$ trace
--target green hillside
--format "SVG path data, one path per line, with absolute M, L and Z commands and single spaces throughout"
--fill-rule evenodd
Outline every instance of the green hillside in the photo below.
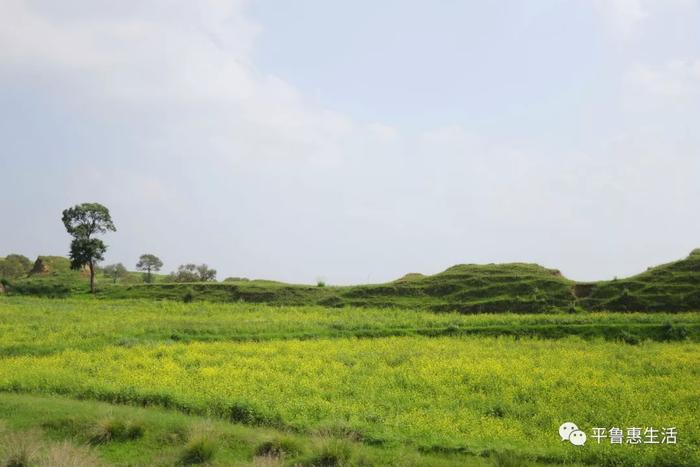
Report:
M 694 250 L 686 259 L 651 268 L 637 276 L 609 281 L 581 283 L 564 278 L 559 271 L 534 264 L 518 263 L 477 265 L 473 264 L 456 265 L 443 272 L 428 276 L 412 273 L 390 283 L 336 287 L 321 287 L 266 281 L 233 280 L 222 282 L 192 283 L 165 283 L 162 275 L 152 284 L 143 284 L 140 274 L 134 273 L 117 283 L 99 275 L 97 296 L 103 298 L 131 298 L 233 302 L 264 303 L 278 305 L 319 305 L 329 307 L 357 306 L 414 308 L 435 311 L 456 311 L 464 313 L 499 312 L 533 313 L 563 311 L 677 311 L 700 310 L 700 250 Z M 43 257 L 48 270 L 31 272 L 28 278 L 5 281 L 6 294 L 13 295 L 67 296 L 87 294 L 86 279 L 84 272 L 70 271 L 66 258 Z
M 694 249 L 687 258 L 648 269 L 644 273 L 628 278 L 580 285 L 577 289 L 581 304 L 587 309 L 594 310 L 617 310 L 621 311 L 636 310 L 654 311 L 665 310 L 700 310 L 700 249 Z

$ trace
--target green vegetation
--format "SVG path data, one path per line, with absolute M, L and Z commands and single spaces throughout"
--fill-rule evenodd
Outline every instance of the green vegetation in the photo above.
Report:
M 222 282 L 210 282 L 216 272 L 205 266 L 185 265 L 171 276 L 154 275 L 154 284 L 144 284 L 134 272 L 136 279 L 124 278 L 116 285 L 107 280 L 97 283 L 97 295 L 102 298 L 119 299 L 137 298 L 180 301 L 192 299 L 197 301 L 263 303 L 289 306 L 318 305 L 326 307 L 396 307 L 437 311 L 457 311 L 463 313 L 502 312 L 527 313 L 600 311 L 662 311 L 671 312 L 700 310 L 700 255 L 697 250 L 685 259 L 656 267 L 630 278 L 590 283 L 577 283 L 562 276 L 558 271 L 531 264 L 458 265 L 431 276 L 409 274 L 396 281 L 383 284 L 336 287 L 321 282 L 315 285 L 294 285 L 271 281 L 230 278 Z M 31 273 L 28 278 L 5 280 L 6 293 L 13 295 L 33 295 L 64 297 L 86 293 L 84 273 L 66 271 L 62 267 L 50 272 Z
M 236 278 L 214 283 L 216 272 L 205 265 L 186 264 L 170 275 L 155 274 L 163 264 L 154 255 L 142 255 L 138 268 L 146 273 L 128 272 L 121 264 L 106 266 L 98 277 L 95 254 L 86 262 L 42 255 L 34 263 L 16 254 L 0 260 L 0 466 L 107 465 L 466 465 L 700 465 L 700 371 L 700 253 L 697 249 L 686 259 L 656 267 L 634 277 L 591 283 L 575 283 L 554 270 L 531 264 L 458 265 L 431 276 L 411 273 L 391 283 L 353 286 L 299 285 Z M 593 427 L 629 426 L 677 427 L 678 445 L 618 446 L 592 441 L 580 449 L 557 438 L 558 425 L 573 420 L 589 433 Z M 93 296 L 85 286 L 92 276 Z
M 122 263 L 118 263 L 116 264 L 108 265 L 101 269 L 104 275 L 105 276 L 111 278 L 114 284 L 116 284 L 118 280 L 122 279 L 128 276 L 128 271 Z
M 90 292 L 95 293 L 95 276 L 97 263 L 103 260 L 108 246 L 100 239 L 94 237 L 95 235 L 112 231 L 116 231 L 108 209 L 99 203 L 84 203 L 64 210 L 62 216 L 62 220 L 67 232 L 73 237 L 70 246 L 70 252 L 71 268 L 78 270 L 87 266 L 89 272 L 90 282 Z
M 80 299 L 66 300 L 0 297 L 0 416 L 12 436 L 35 429 L 39 452 L 45 453 L 67 440 L 74 451 L 109 462 L 166 465 L 206 462 L 223 465 L 252 462 L 291 465 L 378 465 L 403 462 L 409 465 L 518 464 L 697 465 L 700 460 L 700 372 L 700 313 L 458 314 L 399 309 L 296 307 L 192 302 Z M 677 426 L 679 445 L 614 446 L 592 442 L 580 449 L 558 439 L 557 426 L 570 419 L 589 430 L 596 426 Z
M 320 433 L 311 435 L 286 432 L 267 427 L 248 426 L 156 408 L 139 408 L 89 401 L 78 401 L 56 396 L 40 396 L 21 394 L 0 393 L 0 465 L 7 466 L 12 459 L 28 459 L 26 465 L 44 467 L 70 466 L 75 467 L 91 467 L 116 464 L 123 465 L 174 466 L 210 456 L 210 465 L 281 465 L 290 464 L 313 465 L 312 460 L 322 455 L 330 439 Z M 418 451 L 407 447 L 373 447 L 360 442 L 347 441 L 343 444 L 350 449 L 350 462 L 354 465 L 385 465 L 393 461 L 405 460 L 408 465 L 463 466 L 462 460 Z M 96 444 L 91 441 L 95 430 L 105 420 L 115 420 L 125 424 L 137 422 L 143 429 L 142 435 L 133 439 L 115 439 Z M 283 450 L 263 452 L 260 446 L 281 446 Z M 476 465 L 490 465 L 488 458 L 476 458 Z
M 139 260 L 136 265 L 137 270 L 146 272 L 145 273 L 144 279 L 146 283 L 153 283 L 153 278 L 152 273 L 160 270 L 164 263 L 156 256 L 152 254 L 144 254 L 140 256 Z
M 49 354 L 73 349 L 98 350 L 106 346 L 128 347 L 163 342 L 266 341 L 280 339 L 302 339 L 348 337 L 431 336 L 453 336 L 468 335 L 554 338 L 578 336 L 584 339 L 602 339 L 632 343 L 648 340 L 663 341 L 681 340 L 700 341 L 700 315 L 696 313 L 647 313 L 513 314 L 509 313 L 469 315 L 450 313 L 434 313 L 416 310 L 355 308 L 327 309 L 320 307 L 282 307 L 240 304 L 157 302 L 142 300 L 121 300 L 117 301 L 74 299 L 62 300 L 19 297 L 7 297 L 0 301 L 0 356 Z
M 210 268 L 205 264 L 197 265 L 191 263 L 179 266 L 178 270 L 168 275 L 165 280 L 168 282 L 181 283 L 204 282 L 215 281 L 217 271 Z
M 31 269 L 31 262 L 26 256 L 15 254 L 9 254 L 4 258 L 0 257 L 0 280 L 5 279 L 5 280 L 22 278 L 26 276 Z

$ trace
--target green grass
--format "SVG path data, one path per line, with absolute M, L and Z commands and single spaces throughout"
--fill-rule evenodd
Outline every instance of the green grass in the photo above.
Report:
M 320 307 L 285 307 L 251 304 L 156 302 L 144 300 L 46 299 L 23 297 L 0 297 L 0 356 L 47 354 L 71 349 L 94 350 L 110 345 L 125 347 L 153 343 L 237 341 L 259 341 L 279 339 L 306 339 L 328 337 L 448 336 L 471 335 L 555 338 L 573 335 L 588 339 L 597 338 L 633 343 L 648 339 L 660 341 L 683 340 L 700 341 L 700 313 L 587 313 L 573 314 L 513 314 L 503 313 L 468 315 L 456 313 L 433 313 L 420 310 L 356 308 L 328 309 Z
M 181 465 L 183 460 L 195 461 L 198 455 L 204 457 L 211 451 L 210 465 L 277 465 L 292 464 L 311 465 L 312 459 L 322 455 L 327 444 L 336 440 L 319 434 L 311 436 L 261 427 L 252 427 L 209 418 L 190 415 L 170 410 L 121 406 L 91 401 L 77 401 L 62 397 L 0 393 L 0 462 L 6 460 L 9 453 L 17 451 L 18 440 L 35 452 L 35 465 L 54 467 L 65 465 L 93 467 L 101 461 L 106 464 L 164 466 Z M 441 456 L 403 447 L 385 448 L 372 447 L 356 441 L 341 439 L 349 449 L 350 461 L 356 465 L 363 461 L 370 465 L 384 465 L 404 459 L 409 465 L 464 466 L 464 456 Z M 94 431 L 106 418 L 126 424 L 136 421 L 144 428 L 142 436 L 132 439 L 115 439 L 96 444 L 91 441 Z M 50 450 L 60 450 L 65 454 L 60 458 L 66 463 L 46 462 Z M 261 452 L 261 446 L 287 446 L 286 451 Z M 476 465 L 490 465 L 490 457 L 468 459 Z
M 209 457 L 220 465 L 280 461 L 274 457 L 284 452 L 282 464 L 346 463 L 352 465 L 450 465 L 481 464 L 696 465 L 700 462 L 700 346 L 698 335 L 699 313 L 461 314 L 398 309 L 295 307 L 278 307 L 262 305 L 83 299 L 61 300 L 9 297 L 0 298 L 0 417 L 13 433 L 36 429 L 40 444 L 68 441 L 109 462 L 171 465 Z M 573 421 L 588 430 L 596 426 L 677 426 L 680 440 L 676 446 L 613 446 L 591 442 L 581 449 L 560 441 L 555 432 L 563 421 Z
M 518 263 L 478 265 L 458 265 L 431 276 L 411 274 L 391 283 L 340 287 L 290 284 L 271 281 L 234 280 L 216 283 L 165 283 L 160 275 L 153 284 L 142 284 L 139 273 L 131 273 L 130 277 L 118 284 L 112 284 L 108 278 L 98 277 L 98 297 L 113 299 L 140 299 L 158 300 L 262 303 L 289 306 L 316 305 L 327 307 L 363 307 L 386 308 L 394 307 L 467 313 L 500 312 L 529 313 L 560 312 L 585 310 L 671 312 L 700 310 L 700 254 L 695 251 L 685 259 L 650 269 L 644 273 L 625 279 L 587 283 L 577 283 L 562 276 L 558 271 L 533 264 Z M 7 281 L 6 288 L 9 295 L 35 295 L 53 297 L 66 297 L 87 294 L 87 279 L 84 274 L 66 269 L 64 263 L 56 267 L 52 272 L 33 275 L 26 279 Z

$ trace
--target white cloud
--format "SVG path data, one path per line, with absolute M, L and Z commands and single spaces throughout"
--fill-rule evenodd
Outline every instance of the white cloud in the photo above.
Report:
M 162 251 L 170 269 L 185 261 L 207 261 L 224 273 L 306 281 L 325 274 L 331 282 L 355 281 L 369 270 L 379 271 L 376 280 L 397 277 L 409 270 L 435 271 L 458 261 L 546 260 L 553 266 L 561 266 L 551 244 L 565 251 L 568 242 L 608 241 L 596 226 L 642 209 L 664 215 L 664 207 L 655 198 L 674 203 L 697 192 L 689 170 L 672 170 L 665 165 L 668 145 L 631 136 L 617 146 L 603 142 L 598 147 L 545 149 L 549 128 L 518 142 L 509 141 L 507 128 L 491 139 L 461 123 L 411 131 L 382 121 L 367 124 L 335 110 L 317 106 L 287 81 L 258 69 L 252 59 L 255 42 L 262 29 L 246 13 L 246 1 L 121 1 L 118 9 L 106 2 L 3 0 L 0 23 L 0 85 L 8 84 L 39 100 L 38 110 L 63 105 L 57 122 L 50 120 L 37 140 L 53 138 L 50 156 L 65 159 L 49 180 L 54 194 L 50 210 L 25 222 L 27 231 L 44 232 L 35 225 L 45 219 L 54 239 L 55 212 L 66 204 L 95 198 L 108 204 L 119 217 L 112 251 L 120 262 L 149 250 Z M 675 97 L 697 90 L 698 61 L 688 60 L 656 70 L 641 67 L 629 78 L 639 89 Z M 610 1 L 606 11 L 623 34 L 630 34 L 645 19 L 645 9 L 637 1 Z M 15 160 L 36 159 L 36 172 L 23 175 L 31 182 L 46 162 L 42 147 L 16 154 Z M 695 168 L 692 140 L 676 156 L 677 167 Z M 678 191 L 660 192 L 658 174 Z M 594 272 L 599 266 L 589 258 L 577 258 L 573 256 Z M 633 235 L 623 231 L 619 245 Z M 645 163 L 635 165 L 642 149 Z M 654 189 L 635 197 L 647 185 Z M 685 231 L 697 232 L 697 221 Z
M 236 1 L 124 3 L 131 15 L 90 17 L 79 20 L 62 19 L 46 15 L 44 9 L 27 2 L 10 0 L 4 5 L 0 41 L 0 61 L 15 74 L 50 74 L 77 98 L 138 113 L 159 107 L 167 109 L 171 113 L 162 123 L 179 132 L 212 132 L 211 138 L 219 140 L 217 150 L 232 153 L 251 152 L 257 157 L 296 153 L 308 157 L 333 157 L 337 152 L 335 141 L 353 129 L 348 120 L 337 113 L 309 106 L 295 88 L 277 77 L 260 73 L 250 61 L 251 45 L 260 28 L 244 15 L 244 2 Z
M 642 3 L 642 0 L 596 0 L 595 4 L 597 9 L 615 33 L 620 35 L 623 39 L 629 39 L 636 35 L 640 26 L 648 15 Z
M 666 98 L 676 101 L 700 96 L 700 59 L 674 59 L 657 68 L 646 65 L 637 65 L 627 75 L 628 82 L 639 90 L 651 96 Z

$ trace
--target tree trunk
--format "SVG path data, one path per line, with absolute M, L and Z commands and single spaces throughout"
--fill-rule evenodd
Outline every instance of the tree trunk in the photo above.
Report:
M 94 265 L 93 261 L 89 261 L 90 279 L 90 287 L 91 293 L 95 294 L 94 275 L 95 277 L 94 269 Z
M 151 269 L 149 266 L 147 269 L 147 283 L 151 284 Z

